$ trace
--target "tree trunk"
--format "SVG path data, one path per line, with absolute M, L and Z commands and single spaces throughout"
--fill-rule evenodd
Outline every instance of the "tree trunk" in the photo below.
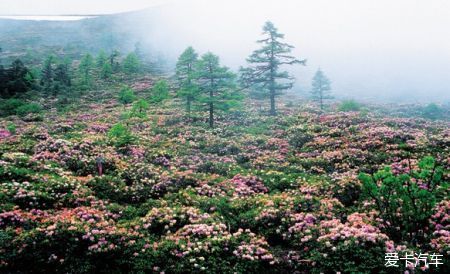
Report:
M 191 98 L 189 97 L 187 97 L 187 101 L 186 112 L 187 110 L 188 117 L 190 117 L 191 107 Z
M 212 78 L 210 78 L 210 85 L 211 87 L 209 97 L 210 97 L 209 108 L 209 127 L 212 128 L 214 127 L 214 109 L 213 100 L 214 92 L 213 94 L 214 83 L 214 79 Z M 213 71 L 211 66 L 210 65 L 209 70 L 210 74 L 213 75 Z
M 270 113 L 271 117 L 276 115 L 275 102 L 275 91 L 276 93 L 275 86 L 275 69 L 274 62 L 275 64 L 274 47 L 274 38 L 271 32 L 271 43 L 270 62 Z
M 214 107 L 212 102 L 210 102 L 209 105 L 209 127 L 212 128 L 213 128 L 214 124 L 214 109 L 213 109 Z
M 270 96 L 270 115 L 274 116 L 276 115 L 275 104 L 275 92 L 272 90 L 271 89 Z

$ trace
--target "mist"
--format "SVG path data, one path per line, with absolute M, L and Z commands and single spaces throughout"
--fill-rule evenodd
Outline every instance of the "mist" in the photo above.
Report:
M 235 69 L 245 64 L 245 59 L 258 45 L 254 42 L 261 38 L 262 26 L 265 21 L 271 20 L 285 36 L 287 42 L 295 46 L 293 52 L 296 57 L 308 59 L 307 66 L 298 66 L 291 71 L 298 80 L 293 91 L 306 95 L 310 88 L 310 81 L 315 71 L 320 67 L 332 81 L 333 92 L 338 96 L 345 98 L 356 98 L 372 100 L 419 102 L 427 101 L 446 102 L 450 101 L 450 91 L 447 79 L 450 79 L 450 32 L 447 28 L 450 24 L 450 4 L 445 1 L 378 1 L 360 0 L 338 1 L 293 1 L 289 0 L 279 1 L 219 1 L 191 0 L 172 2 L 160 7 L 149 9 L 147 13 L 140 14 L 141 28 L 134 28 L 146 43 L 167 55 L 173 60 L 190 44 L 200 52 L 211 51 L 219 55 L 223 63 Z
M 450 74 L 450 2 L 443 0 L 425 1 L 415 0 L 381 1 L 361 0 L 331 1 L 327 0 L 249 0 L 245 1 L 231 0 L 188 0 L 172 1 L 166 0 L 96 1 L 92 3 L 85 1 L 27 1 L 23 0 L 18 2 L 6 1 L 1 3 L 2 11 L 9 14 L 41 14 L 102 14 L 128 12 L 117 16 L 114 25 L 124 34 L 121 41 L 130 51 L 135 42 L 140 41 L 151 55 L 162 54 L 173 64 L 181 52 L 188 46 L 193 46 L 200 54 L 210 51 L 220 56 L 222 63 L 235 70 L 246 65 L 245 58 L 258 47 L 256 40 L 260 39 L 264 22 L 270 19 L 285 37 L 285 41 L 294 46 L 293 55 L 300 59 L 307 59 L 307 65 L 288 68 L 297 79 L 293 92 L 305 96 L 309 94 L 311 79 L 316 70 L 320 67 L 331 80 L 333 92 L 336 97 L 375 101 L 404 102 L 429 102 L 446 103 L 450 101 L 450 90 L 448 82 Z

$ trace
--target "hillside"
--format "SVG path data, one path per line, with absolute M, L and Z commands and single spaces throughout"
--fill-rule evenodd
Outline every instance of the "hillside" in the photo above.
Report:
M 317 68 L 306 89 L 297 90 L 295 78 L 307 78 L 295 72 L 308 66 L 307 59 L 298 57 L 291 44 L 271 21 L 264 22 L 260 39 L 237 70 L 210 50 L 200 50 L 177 41 L 175 33 L 165 33 L 176 41 L 153 40 L 152 34 L 177 28 L 157 24 L 165 13 L 153 9 L 68 22 L 0 20 L 0 251 L 0 273 L 385 273 L 450 273 L 450 105 L 443 100 L 411 102 L 415 92 L 408 90 L 411 97 L 391 103 L 381 100 L 365 100 L 364 90 L 349 99 L 335 89 L 334 77 L 329 78 L 327 68 Z M 176 57 L 164 59 L 157 50 L 172 50 L 178 47 L 185 47 Z M 210 38 L 219 44 L 226 39 L 219 30 L 204 39 L 207 46 Z M 226 43 L 217 50 L 227 50 Z

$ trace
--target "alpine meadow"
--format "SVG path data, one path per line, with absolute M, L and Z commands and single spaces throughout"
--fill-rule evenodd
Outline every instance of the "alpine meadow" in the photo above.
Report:
M 450 3 L 444 0 L 376 0 L 259 0 L 127 0 L 64 0 L 5 0 L 0 3 L 0 273 L 296 273 L 403 273 L 407 274 L 450 273 L 450 31 Z

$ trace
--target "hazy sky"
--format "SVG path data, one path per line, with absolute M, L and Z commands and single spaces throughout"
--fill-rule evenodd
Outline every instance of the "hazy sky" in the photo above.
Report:
M 434 100 L 440 98 L 448 102 L 450 97 L 450 1 L 444 0 L 282 0 L 275 1 L 263 0 L 229 0 L 225 1 L 213 0 L 179 1 L 177 5 L 164 7 L 156 33 L 147 36 L 156 43 L 160 43 L 160 47 L 178 53 L 187 45 L 191 45 L 203 52 L 209 50 L 218 54 L 227 65 L 237 68 L 256 47 L 255 41 L 261 38 L 261 27 L 266 20 L 272 20 L 280 31 L 286 35 L 286 41 L 295 46 L 293 53 L 298 57 L 308 59 L 306 67 L 299 66 L 293 71 L 298 80 L 298 88 L 304 92 L 310 89 L 310 80 L 319 66 L 332 80 L 334 92 L 349 97 L 364 95 L 369 98 L 387 97 L 394 101 L 400 99 L 423 100 Z
M 334 92 L 351 97 L 362 93 L 369 97 L 386 96 L 392 98 L 440 98 L 450 102 L 450 0 L 176 0 L 11 0 L 0 0 L 0 14 L 90 14 L 122 12 L 164 4 L 155 19 L 151 14 L 141 28 L 142 35 L 163 51 L 176 57 L 186 46 L 192 45 L 201 52 L 210 50 L 219 55 L 224 63 L 235 69 L 245 63 L 245 59 L 257 46 L 254 42 L 260 38 L 261 27 L 265 21 L 270 20 L 286 35 L 286 41 L 296 46 L 293 53 L 300 58 L 308 58 L 307 67 L 298 67 L 293 71 L 298 80 L 300 90 L 307 91 L 310 87 L 310 80 L 319 66 L 332 79 Z
M 170 0 L 0 0 L 0 15 L 42 15 L 77 14 L 102 14 L 113 13 L 136 10 L 161 4 L 162 3 L 170 2 Z

